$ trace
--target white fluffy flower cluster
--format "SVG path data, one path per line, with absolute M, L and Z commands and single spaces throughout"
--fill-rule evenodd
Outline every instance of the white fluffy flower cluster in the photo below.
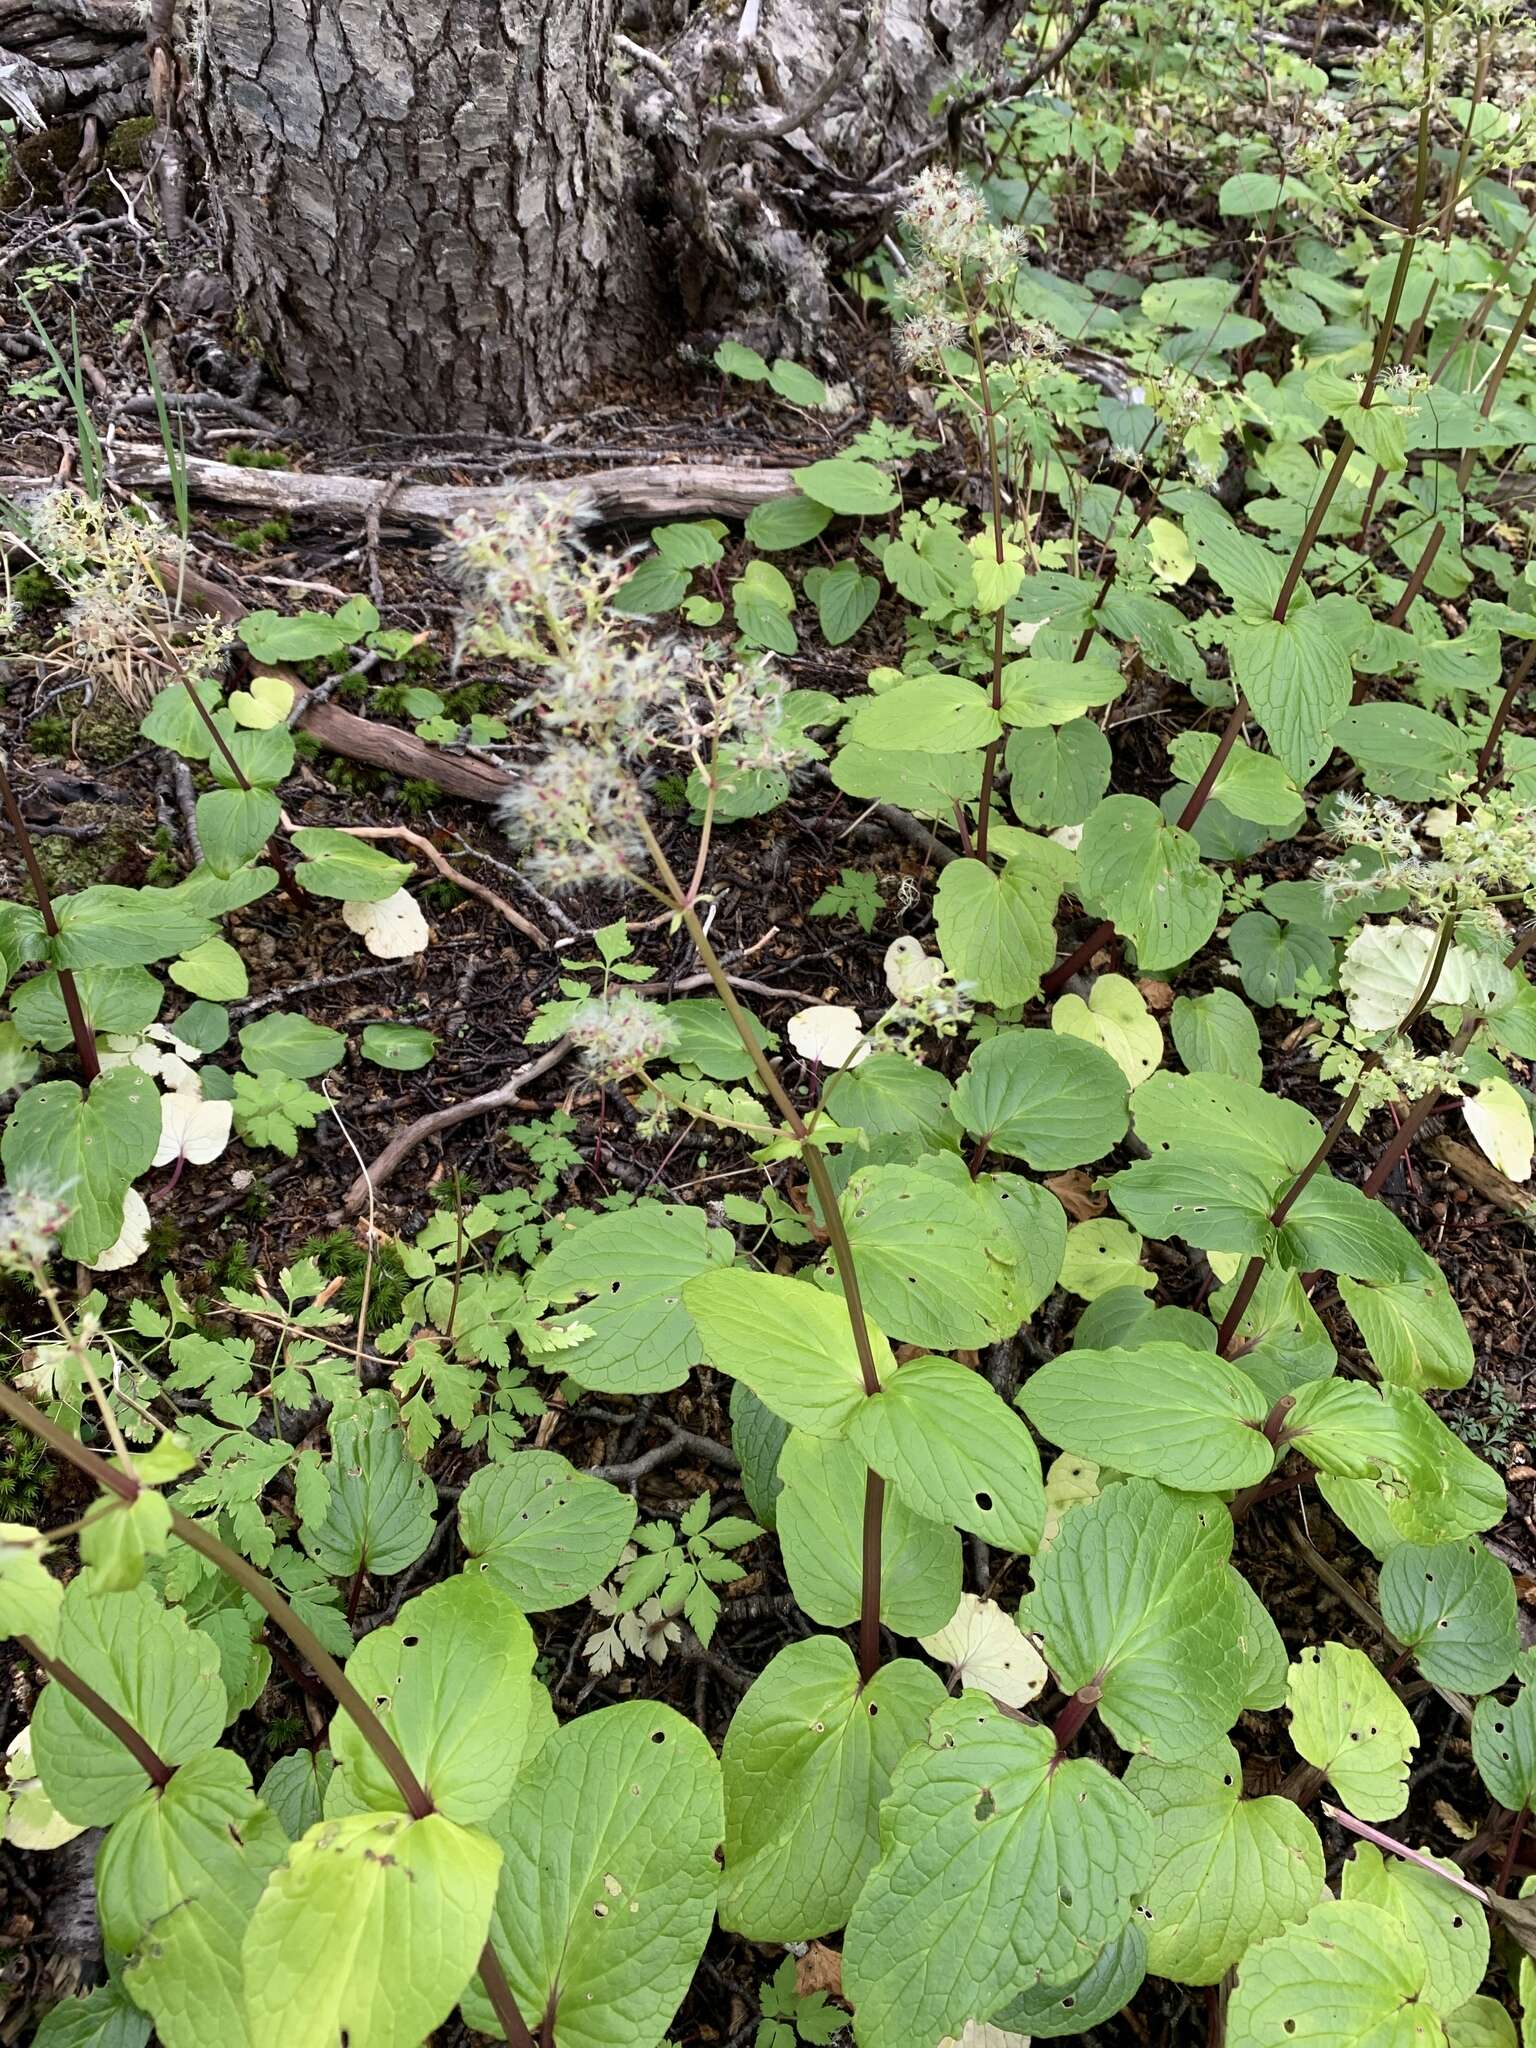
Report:
M 677 1043 L 677 1031 L 664 1008 L 624 989 L 584 1002 L 570 1020 L 568 1030 L 589 1071 L 601 1080 L 618 1080 L 642 1070 Z

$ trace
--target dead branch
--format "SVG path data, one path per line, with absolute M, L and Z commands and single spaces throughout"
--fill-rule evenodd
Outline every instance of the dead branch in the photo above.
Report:
M 517 1069 L 499 1087 L 420 1117 L 397 1133 L 350 1186 L 342 1204 L 341 1216 L 355 1216 L 368 1201 L 370 1186 L 375 1194 L 410 1154 L 427 1139 L 467 1121 L 505 1109 L 536 1106 L 520 1102 L 522 1089 L 560 1063 L 571 1049 L 571 1041 L 565 1037 L 534 1060 Z
M 1536 1193 L 1511 1181 L 1473 1148 L 1446 1136 L 1436 1136 L 1427 1140 L 1423 1149 L 1450 1169 L 1465 1185 L 1509 1215 L 1531 1226 L 1536 1226 Z
M 213 502 L 349 526 L 366 522 L 371 512 L 430 526 L 445 526 L 465 512 L 492 513 L 538 492 L 571 493 L 586 502 L 595 521 L 609 525 L 712 514 L 741 518 L 759 505 L 795 491 L 794 475 L 787 467 L 754 467 L 743 464 L 662 463 L 587 472 L 557 480 L 518 480 L 491 487 L 404 483 L 350 475 L 246 468 L 189 455 L 187 467 L 192 493 Z M 114 452 L 115 481 L 135 488 L 160 488 L 169 484 L 169 469 L 159 444 L 119 444 Z M 0 489 L 13 491 L 20 479 L 0 481 Z
M 422 835 L 406 827 L 341 827 L 344 833 L 367 841 L 396 840 L 406 843 L 429 860 L 443 877 L 459 889 L 489 904 L 520 933 L 546 949 L 550 943 L 548 936 L 494 890 L 467 877 L 450 863 L 434 845 Z

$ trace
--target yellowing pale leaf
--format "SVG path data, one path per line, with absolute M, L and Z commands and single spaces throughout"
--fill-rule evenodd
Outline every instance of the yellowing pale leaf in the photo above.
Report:
M 1496 1168 L 1510 1180 L 1521 1184 L 1531 1177 L 1536 1140 L 1529 1111 L 1519 1092 L 1507 1081 L 1496 1078 L 1481 1083 L 1475 1094 L 1462 1097 L 1462 1114 L 1475 1140 Z
M 861 1063 L 868 1056 L 871 1049 L 865 1040 L 863 1026 L 858 1011 L 846 1005 L 816 1004 L 803 1009 L 791 1018 L 787 1028 L 791 1043 L 801 1056 L 832 1070 Z
M 342 905 L 342 918 L 350 929 L 362 937 L 369 952 L 382 959 L 403 959 L 423 952 L 430 942 L 431 930 L 415 899 L 403 887 L 379 901 L 345 901 Z
M 965 1592 L 954 1617 L 943 1629 L 920 1639 L 922 1648 L 937 1661 L 949 1664 L 960 1688 L 983 1691 L 1003 1706 L 1022 1707 L 1041 1693 L 1049 1677 L 1048 1669 L 1035 1644 L 999 1604 Z
M 137 1189 L 131 1187 L 125 1190 L 123 1208 L 123 1228 L 116 1242 L 87 1263 L 91 1270 L 101 1272 L 117 1271 L 133 1265 L 147 1250 L 151 1221 L 147 1205 Z
M 1349 1809 L 1364 1819 L 1379 1822 L 1394 1818 L 1406 1805 L 1408 1762 L 1419 1740 L 1412 1718 L 1371 1660 L 1361 1651 L 1336 1642 L 1306 1647 L 1290 1670 L 1287 1692 L 1292 1741 L 1300 1755 L 1326 1773 Z
M 1062 996 L 1052 1008 L 1051 1029 L 1099 1045 L 1118 1062 L 1132 1090 L 1160 1066 L 1164 1049 L 1161 1029 L 1135 984 L 1123 975 L 1104 974 L 1094 982 L 1087 1001 L 1071 993 Z
M 160 1167 L 181 1158 L 190 1164 L 207 1164 L 221 1155 L 230 1140 L 234 1105 L 228 1101 L 206 1100 L 198 1093 L 181 1088 L 161 1097 L 161 1138 L 152 1164 Z

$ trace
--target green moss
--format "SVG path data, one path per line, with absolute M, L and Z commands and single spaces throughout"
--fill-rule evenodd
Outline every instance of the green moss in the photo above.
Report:
M 366 1252 L 349 1232 L 340 1230 L 307 1241 L 300 1248 L 300 1256 L 313 1258 L 326 1278 L 342 1280 L 331 1304 L 354 1322 L 362 1307 L 364 1279 L 368 1264 Z M 376 1334 L 400 1319 L 406 1294 L 414 1284 L 406 1272 L 397 1246 L 383 1238 L 376 1244 L 368 1287 L 367 1332 Z
M 115 170 L 138 170 L 143 166 L 142 146 L 155 129 L 153 116 L 129 118 L 119 122 L 112 131 L 104 151 L 103 162 L 106 167 Z
M 99 825 L 99 830 L 84 838 L 62 837 L 40 829 L 33 838 L 39 861 L 49 886 L 55 894 L 68 894 L 107 880 L 125 852 L 127 844 L 121 810 L 114 806 L 79 804 L 71 807 L 71 825 Z
M 398 800 L 400 810 L 409 816 L 421 817 L 426 815 L 433 805 L 441 799 L 441 792 L 437 786 L 429 781 L 417 779 L 409 779 L 401 784 Z
M 254 526 L 243 526 L 237 521 L 214 522 L 216 530 L 225 535 L 237 550 L 248 555 L 258 555 L 284 543 L 290 538 L 291 524 L 286 517 L 274 517 Z
M 251 448 L 236 446 L 224 450 L 223 459 L 235 466 L 255 469 L 284 470 L 290 467 L 289 456 L 279 450 Z
M 445 913 L 451 910 L 465 898 L 463 892 L 446 879 L 438 879 L 423 886 L 418 893 L 420 899 L 425 905 Z
M 95 763 L 113 765 L 126 759 L 140 748 L 139 713 L 108 692 L 100 691 L 92 705 L 82 714 L 76 729 L 76 742 L 81 758 Z
M 48 1470 L 48 1454 L 44 1446 L 26 1430 L 13 1425 L 0 1426 L 0 1521 L 36 1524 L 43 1506 Z
M 28 728 L 27 739 L 32 751 L 40 756 L 57 758 L 66 755 L 70 744 L 71 721 L 62 715 L 48 714 L 34 720 Z
M 13 599 L 24 610 L 38 609 L 64 600 L 66 593 L 42 567 L 34 564 L 22 569 L 12 577 L 10 586 Z

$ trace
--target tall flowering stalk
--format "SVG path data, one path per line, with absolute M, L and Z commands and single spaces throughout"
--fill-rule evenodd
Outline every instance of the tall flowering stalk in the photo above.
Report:
M 495 519 L 460 522 L 451 542 L 468 601 L 461 642 L 469 651 L 515 659 L 534 671 L 525 706 L 553 736 L 542 758 L 528 766 L 500 806 L 500 821 L 534 877 L 551 889 L 594 886 L 642 893 L 685 930 L 770 1101 L 800 1153 L 828 1234 L 867 1395 L 880 1390 L 856 1265 L 813 1114 L 802 1113 L 752 1027 L 699 915 L 713 822 L 720 795 L 745 773 L 791 768 L 810 756 L 804 737 L 785 721 L 783 684 L 764 664 L 711 656 L 667 639 L 636 645 L 604 614 L 616 572 L 579 549 L 580 504 L 552 494 Z M 662 1007 L 624 990 L 585 1004 L 572 1030 L 592 1071 L 607 1079 L 634 1077 L 667 1048 L 672 1028 Z M 690 873 L 678 874 L 648 817 L 647 790 L 661 768 L 691 770 L 703 795 L 699 845 Z M 884 1482 L 872 1471 L 867 1475 L 863 1521 L 859 1668 L 866 1683 L 880 1666 L 879 1619 Z

